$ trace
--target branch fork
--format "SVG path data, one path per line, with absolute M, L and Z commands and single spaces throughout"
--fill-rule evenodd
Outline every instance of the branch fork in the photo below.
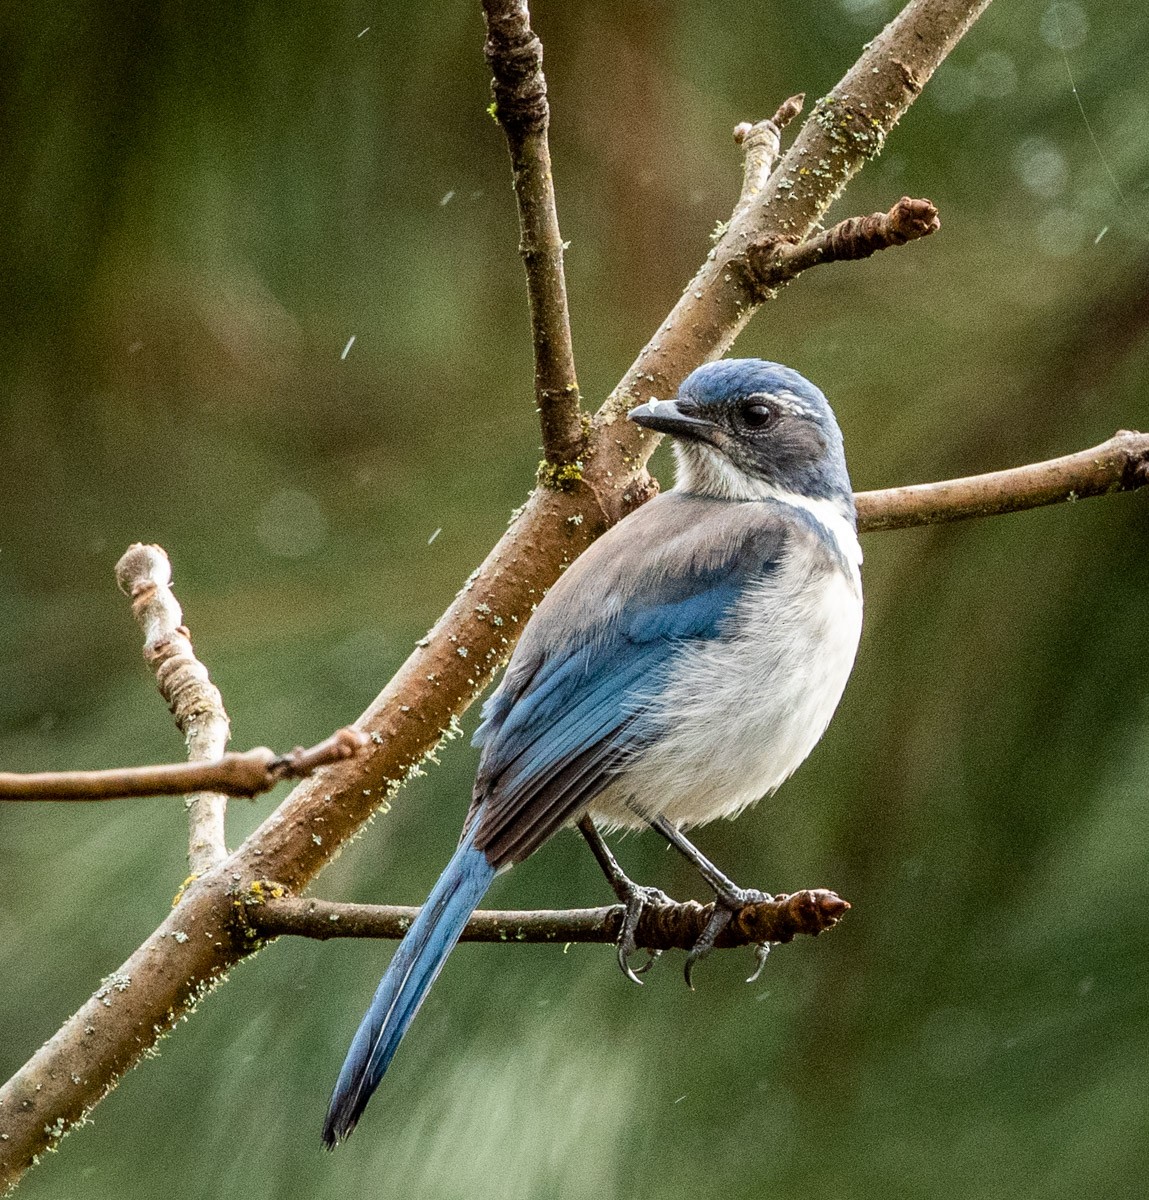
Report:
M 781 151 L 781 137 L 783 129 L 801 112 L 805 99 L 805 93 L 799 93 L 786 99 L 771 118 L 754 123 L 742 122 L 733 131 L 734 142 L 742 148 L 744 156 L 743 182 L 740 196 L 735 209 L 735 214 L 752 205 L 765 189 Z
M 212 682 L 206 667 L 197 659 L 188 628 L 183 623 L 183 611 L 171 588 L 172 574 L 170 560 L 161 546 L 138 544 L 130 546 L 115 567 L 118 586 L 132 598 L 132 611 L 145 633 L 144 658 L 155 674 L 160 691 L 185 739 L 190 762 L 209 762 L 221 759 L 230 736 L 230 723 L 221 694 Z M 227 858 L 225 823 L 226 795 L 216 791 L 199 789 L 186 797 L 189 817 L 189 870 L 198 875 Z
M 885 249 L 903 245 L 937 232 L 940 228 L 939 212 L 930 200 L 902 197 L 888 212 L 849 218 L 804 239 L 775 235 L 749 245 L 739 263 L 749 288 L 758 302 L 771 298 L 778 288 L 809 268 L 829 262 L 861 260 Z

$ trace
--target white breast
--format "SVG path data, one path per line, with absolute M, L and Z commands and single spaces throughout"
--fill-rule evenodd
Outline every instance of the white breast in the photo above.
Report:
M 752 587 L 739 602 L 733 638 L 703 642 L 685 648 L 665 687 L 649 698 L 651 719 L 663 732 L 594 803 L 592 814 L 606 826 L 639 827 L 645 824 L 640 813 L 665 815 L 673 823 L 688 826 L 732 815 L 776 788 L 801 764 L 821 737 L 838 704 L 854 662 L 861 629 L 862 599 L 857 565 L 861 557 L 853 531 L 844 520 L 832 532 L 842 546 L 848 564 L 845 572 L 818 539 L 793 539 L 783 566 Z

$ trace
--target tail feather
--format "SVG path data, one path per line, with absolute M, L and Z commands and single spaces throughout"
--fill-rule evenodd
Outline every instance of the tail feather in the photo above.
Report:
M 351 1134 L 425 997 L 462 932 L 463 927 L 489 887 L 496 872 L 468 835 L 456 852 L 393 957 L 351 1045 L 333 1092 L 322 1134 L 325 1146 L 332 1149 Z

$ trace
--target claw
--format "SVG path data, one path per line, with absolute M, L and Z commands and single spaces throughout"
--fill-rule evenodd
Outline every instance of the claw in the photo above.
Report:
M 720 900 L 716 900 L 713 910 L 702 933 L 688 952 L 684 965 L 684 976 L 687 986 L 693 991 L 692 973 L 695 963 L 707 955 L 713 949 L 718 936 L 730 922 L 735 910 L 723 904 Z
M 745 981 L 748 983 L 755 983 L 759 978 L 764 968 L 771 949 L 771 943 L 767 942 L 755 945 L 755 960 L 756 966 L 750 977 Z
M 642 975 L 648 972 L 655 963 L 663 954 L 663 950 L 647 948 L 648 960 L 639 967 L 635 969 L 635 974 Z
M 627 960 L 628 956 L 627 952 L 620 943 L 617 949 L 617 955 L 619 967 L 627 978 L 632 982 L 639 986 L 643 986 L 644 982 L 634 970 L 630 966 Z
M 633 884 L 625 896 L 625 912 L 617 943 L 617 955 L 620 968 L 628 979 L 641 986 L 644 981 L 638 976 L 647 972 L 661 954 L 660 950 L 648 951 L 648 960 L 636 970 L 630 967 L 629 958 L 637 951 L 636 934 L 640 918 L 647 905 L 672 904 L 671 899 L 659 889 Z
M 619 947 L 619 967 L 621 971 L 631 983 L 637 983 L 640 989 L 644 983 L 638 977 L 637 973 L 626 959 L 626 955 Z
M 578 827 L 589 845 L 615 894 L 624 907 L 624 914 L 617 941 L 617 956 L 620 969 L 628 979 L 640 986 L 643 982 L 638 976 L 647 972 L 661 954 L 661 950 L 648 950 L 648 960 L 635 971 L 629 966 L 629 957 L 637 951 L 636 934 L 640 918 L 647 905 L 672 905 L 674 901 L 659 889 L 638 885 L 624 873 L 588 814 L 578 821 Z
M 688 953 L 684 967 L 684 976 L 688 987 L 693 990 L 692 974 L 695 963 L 708 954 L 714 947 L 719 936 L 740 909 L 749 904 L 767 902 L 772 898 L 767 894 L 756 890 L 731 889 L 717 894 L 712 912 L 702 933 Z M 760 974 L 770 947 L 769 943 L 762 943 L 756 949 L 756 968 L 748 982 L 753 982 Z
M 703 955 L 696 955 L 692 949 L 688 954 L 684 964 L 684 979 L 689 990 L 694 991 L 696 990 L 692 979 L 694 963 Z

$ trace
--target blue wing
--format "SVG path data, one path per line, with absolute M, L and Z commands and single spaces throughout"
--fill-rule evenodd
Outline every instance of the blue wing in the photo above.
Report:
M 746 587 L 775 568 L 787 530 L 772 504 L 730 505 L 671 494 L 654 501 L 604 537 L 575 563 L 536 612 L 499 688 L 488 701 L 474 742 L 484 748 L 469 821 L 476 845 L 495 867 L 523 860 L 607 785 L 624 756 L 639 748 L 648 734 L 640 720 L 646 699 L 656 694 L 684 643 L 717 637 Z

